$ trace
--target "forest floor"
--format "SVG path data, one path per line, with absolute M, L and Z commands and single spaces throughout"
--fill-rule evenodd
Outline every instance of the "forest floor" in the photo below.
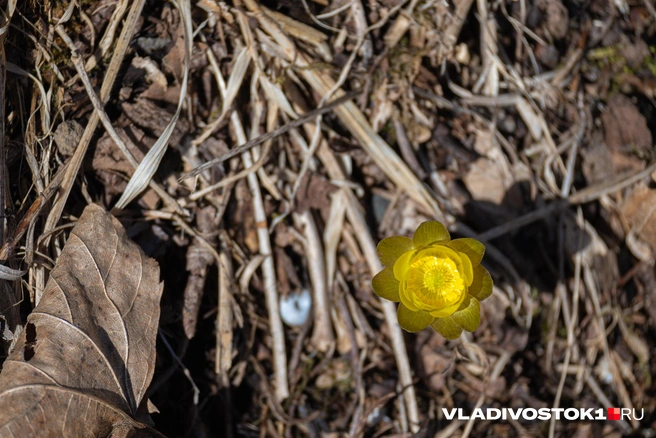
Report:
M 148 397 L 159 412 L 151 414 L 156 429 L 169 437 L 240 436 L 271 437 L 408 436 L 571 436 L 653 436 L 656 425 L 656 361 L 650 357 L 656 346 L 656 8 L 651 0 L 414 0 L 194 1 L 189 5 L 151 0 L 130 20 L 136 0 L 19 1 L 4 34 L 4 146 L 2 191 L 2 242 L 24 233 L 2 260 L 29 273 L 9 287 L 21 306 L 3 305 L 5 320 L 25 321 L 84 206 L 95 202 L 113 213 L 144 252 L 158 261 L 164 286 L 161 302 L 156 367 Z M 410 235 L 426 219 L 442 221 L 454 237 L 475 237 L 488 247 L 483 263 L 494 278 L 494 294 L 482 304 L 482 324 L 475 332 L 449 342 L 430 329 L 414 334 L 402 332 L 370 285 L 380 267 L 374 245 L 389 235 Z M 462 408 L 466 414 L 477 408 L 634 408 L 645 412 L 641 420 L 601 421 L 447 420 L 441 408 Z M 115 132 L 137 162 L 151 161 L 155 182 L 129 199 L 121 198 L 136 169 L 113 138 Z M 278 128 L 283 131 L 227 158 L 229 150 Z M 120 34 L 130 22 L 134 31 L 121 40 Z M 29 208 L 45 199 L 37 215 Z M 332 103 L 347 93 L 350 103 Z

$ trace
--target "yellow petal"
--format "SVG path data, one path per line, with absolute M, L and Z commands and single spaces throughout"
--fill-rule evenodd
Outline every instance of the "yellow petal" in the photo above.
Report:
M 391 267 L 387 267 L 372 278 L 372 286 L 375 293 L 382 298 L 395 302 L 400 302 L 399 293 L 399 281 L 394 276 L 393 270 Z
M 476 298 L 469 296 L 468 299 L 463 302 L 460 309 L 453 313 L 450 318 L 456 325 L 469 332 L 475 331 L 480 326 L 480 304 Z
M 393 271 L 395 276 L 397 280 L 402 281 L 405 277 L 407 272 L 410 267 L 411 260 L 415 254 L 415 251 L 409 251 L 402 254 L 396 261 L 393 265 Z
M 399 323 L 402 328 L 409 332 L 417 332 L 422 330 L 432 323 L 434 318 L 426 312 L 420 311 L 415 312 L 410 310 L 402 304 L 399 304 L 397 314 Z
M 447 245 L 455 250 L 466 254 L 470 258 L 471 262 L 474 267 L 480 264 L 485 252 L 485 246 L 480 242 L 474 239 L 470 238 L 461 238 L 459 239 L 455 239 L 449 242 Z
M 403 236 L 391 236 L 393 237 L 388 237 L 380 241 L 377 247 L 377 254 L 384 266 L 393 266 L 397 259 L 404 253 L 413 249 L 412 245 L 412 241 L 410 238 Z
M 461 259 L 457 252 L 447 246 L 437 243 L 439 244 L 431 245 L 421 250 L 414 252 L 418 258 L 429 257 L 436 257 L 443 258 L 447 257 L 452 259 L 456 264 L 461 264 Z
M 493 286 L 493 282 L 491 277 L 489 273 L 482 265 L 478 265 L 473 268 L 473 272 L 474 278 L 472 283 L 468 290 L 468 294 L 478 299 L 478 301 L 482 301 L 488 297 L 492 294 Z
M 447 339 L 454 340 L 460 337 L 462 333 L 462 329 L 459 327 L 452 321 L 448 318 L 436 318 L 431 325 L 433 329 Z
M 463 271 L 462 273 L 465 280 L 465 284 L 469 287 L 472 283 L 473 279 L 473 269 L 472 264 L 468 256 L 460 251 L 459 255 L 462 262 Z
M 412 294 L 408 292 L 407 285 L 407 281 L 400 281 L 399 294 L 400 302 L 409 309 L 413 311 L 417 311 L 420 309 L 415 305 L 414 298 L 415 298 Z
M 420 259 L 424 257 L 450 258 L 457 266 L 458 272 L 462 272 L 463 268 L 463 263 L 462 259 L 458 253 L 444 244 L 436 244 L 428 247 L 423 250 L 413 252 L 413 256 L 412 261 Z
M 412 240 L 415 249 L 437 242 L 442 242 L 447 243 L 450 239 L 450 235 L 444 225 L 436 221 L 429 221 L 421 224 L 417 229 Z
M 431 315 L 437 318 L 445 318 L 451 315 L 460 308 L 460 306 L 467 296 L 466 292 L 463 292 L 461 299 L 456 303 L 450 306 L 441 309 L 430 311 Z

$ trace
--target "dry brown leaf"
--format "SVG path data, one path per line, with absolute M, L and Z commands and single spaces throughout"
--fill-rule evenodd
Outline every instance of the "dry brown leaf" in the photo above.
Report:
M 481 158 L 474 162 L 471 166 L 468 173 L 463 178 L 465 185 L 471 194 L 474 200 L 481 201 L 488 201 L 497 204 L 502 204 L 507 191 L 512 184 L 512 179 L 509 179 L 507 173 L 493 161 L 485 158 Z
M 215 260 L 214 256 L 208 249 L 206 245 L 210 242 L 215 243 L 215 238 L 210 236 L 212 232 L 216 227 L 214 221 L 216 214 L 216 210 L 212 205 L 197 209 L 196 216 L 196 223 L 198 230 L 203 235 L 206 242 L 202 242 L 201 237 L 195 237 L 192 242 L 187 251 L 186 271 L 190 272 L 184 292 L 184 299 L 182 320 L 185 333 L 188 339 L 193 338 L 195 334 L 201 302 L 206 281 L 208 268 Z
M 615 94 L 609 99 L 607 111 L 602 114 L 601 118 L 603 125 L 605 142 L 611 150 L 627 154 L 640 155 L 649 153 L 652 146 L 652 135 L 647 125 L 647 121 L 633 102 L 625 96 L 620 94 Z
M 164 132 L 173 115 L 150 100 L 139 98 L 133 103 L 123 102 L 122 108 L 126 116 L 131 120 L 139 127 L 152 132 L 156 137 L 160 137 Z M 176 146 L 180 143 L 183 136 L 190 131 L 189 122 L 185 119 L 180 118 L 177 122 L 169 140 L 170 144 Z
M 546 27 L 550 34 L 557 39 L 563 38 L 567 35 L 569 28 L 569 21 L 568 10 L 560 0 L 548 0 L 546 3 Z
M 162 285 L 159 281 L 159 267 L 155 261 L 145 256 L 138 246 L 128 238 L 120 223 L 102 208 L 90 204 L 74 227 L 46 286 L 41 300 L 31 314 L 15 348 L 4 363 L 0 379 L 0 437 L 33 436 L 50 437 L 117 436 L 162 436 L 144 422 L 149 422 L 145 394 L 154 372 L 156 335 L 158 326 Z
M 645 184 L 639 184 L 628 196 L 622 205 L 621 212 L 624 217 L 635 231 L 639 237 L 649 244 L 652 249 L 653 253 L 656 253 L 656 190 L 648 188 Z
M 581 151 L 582 159 L 582 172 L 589 184 L 606 180 L 614 176 L 614 171 L 611 153 L 608 147 L 602 140 L 600 134 L 596 133 L 594 139 L 586 148 Z
M 116 195 L 123 193 L 127 185 L 127 177 L 134 175 L 134 168 L 109 135 L 105 133 L 98 141 L 94 154 L 92 164 L 98 178 L 103 183 L 105 190 L 105 203 L 111 203 Z M 122 128 L 117 128 L 117 133 L 133 156 L 140 162 L 148 150 L 156 141 L 148 136 L 134 124 L 130 124 Z M 143 203 L 150 209 L 155 209 L 160 198 L 153 190 L 147 190 L 142 197 Z

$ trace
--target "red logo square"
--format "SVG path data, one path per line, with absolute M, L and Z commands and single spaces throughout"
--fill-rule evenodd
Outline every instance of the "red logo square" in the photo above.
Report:
M 607 411 L 607 419 L 610 420 L 620 420 L 620 408 L 608 408 Z

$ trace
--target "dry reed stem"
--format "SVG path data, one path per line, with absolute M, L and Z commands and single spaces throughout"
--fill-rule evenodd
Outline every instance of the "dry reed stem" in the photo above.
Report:
M 138 170 L 139 164 L 136 160 L 112 125 L 110 120 L 103 108 L 103 104 L 96 94 L 86 73 L 83 62 L 73 42 L 61 25 L 57 25 L 56 30 L 72 52 L 71 60 L 78 73 L 80 79 L 83 83 L 88 96 L 103 126 L 110 137 L 118 147 L 132 166 Z M 150 180 L 148 184 L 167 205 L 171 210 L 175 211 L 179 214 L 185 214 L 174 198 L 168 194 L 164 188 L 154 181 Z
M 42 242 L 41 247 L 42 253 L 50 243 L 50 233 L 56 226 L 61 217 L 63 210 L 80 168 L 92 137 L 100 119 L 95 111 L 90 117 L 81 139 L 68 165 L 58 192 L 46 220 L 43 231 L 48 237 Z M 106 103 L 127 50 L 135 28 L 142 11 L 145 0 L 135 0 L 126 19 L 119 37 L 116 43 L 115 49 L 107 69 L 101 88 L 99 97 L 102 103 Z M 37 268 L 35 306 L 40 298 L 40 292 L 45 288 L 45 273 L 43 268 Z
M 423 185 L 414 174 L 385 141 L 373 130 L 364 116 L 354 103 L 348 102 L 336 108 L 335 112 L 342 122 L 389 179 L 402 189 L 425 210 L 431 214 L 440 217 L 441 213 L 438 205 Z M 335 86 L 335 81 L 329 76 L 313 70 L 310 63 L 303 54 L 299 53 L 292 42 L 277 26 L 271 19 L 264 14 L 254 0 L 245 0 L 248 9 L 254 13 L 263 29 L 269 33 L 283 50 L 289 62 L 300 68 L 300 73 L 311 86 L 319 95 L 324 96 L 329 93 Z M 341 90 L 335 94 L 340 97 L 344 94 Z
M 308 263 L 308 271 L 312 287 L 313 307 L 313 332 L 311 338 L 312 343 L 320 352 L 325 352 L 332 348 L 335 341 L 329 311 L 331 302 L 327 288 L 326 267 L 321 239 L 311 211 L 308 209 L 302 213 L 294 213 L 295 218 L 303 227 L 305 238 L 305 246 Z
M 232 259 L 227 251 L 220 251 L 219 256 L 219 262 L 218 309 L 216 323 L 216 340 L 215 363 L 215 372 L 218 377 L 219 384 L 226 388 L 230 386 L 229 373 L 232 366 L 233 325 L 232 304 L 233 297 L 232 288 L 234 281 Z
M 282 400 L 288 397 L 287 363 L 284 333 L 279 306 L 279 296 L 276 283 L 274 260 L 272 255 L 267 223 L 267 219 L 264 209 L 258 178 L 256 174 L 250 173 L 247 177 L 253 200 L 260 252 L 265 258 L 262 264 L 262 271 L 264 279 L 264 287 L 269 316 L 269 321 L 273 344 L 274 369 L 275 381 L 275 393 L 278 400 Z M 235 111 L 231 117 L 238 137 L 239 143 L 244 144 L 246 140 L 245 134 L 237 129 L 238 117 Z M 242 158 L 245 168 L 250 168 L 253 164 L 250 152 L 244 152 Z
M 509 351 L 505 351 L 498 358 L 492 371 L 489 378 L 491 383 L 498 379 L 506 365 L 509 362 L 512 355 Z M 475 419 L 473 417 L 469 419 L 461 436 L 461 438 L 467 438 L 471 432 L 473 428 L 474 423 Z M 474 407 L 474 410 L 480 408 L 483 404 L 485 400 L 485 391 L 479 397 Z
M 613 388 L 621 401 L 623 407 L 633 409 L 633 403 L 624 383 L 615 361 L 611 355 L 607 337 L 606 325 L 604 323 L 599 294 L 593 272 L 592 268 L 584 261 L 583 268 L 583 274 L 584 282 L 587 288 L 588 296 L 592 302 L 595 315 L 595 319 L 598 325 L 598 331 L 602 334 L 601 338 L 605 359 L 611 372 L 615 386 Z M 640 424 L 634 418 L 631 423 L 635 430 Z
M 85 65 L 85 71 L 90 72 L 96 66 L 98 61 L 106 55 L 114 41 L 114 38 L 119 24 L 125 14 L 130 3 L 130 0 L 121 0 L 114 10 L 109 20 L 109 23 L 105 32 L 99 43 L 96 53 L 88 59 Z M 90 28 L 93 29 L 93 23 Z M 93 41 L 91 45 L 93 47 Z
M 99 115 L 94 112 L 89 119 L 81 140 L 71 159 L 60 190 L 46 221 L 44 233 L 48 232 L 55 227 L 60 217 L 76 176 L 79 170 L 90 141 L 100 119 Z M 126 53 L 144 4 L 145 0 L 136 0 L 132 5 L 118 40 L 104 79 L 101 88 L 99 98 L 103 104 L 107 101 L 122 62 Z M 45 247 L 49 244 L 49 240 L 44 243 Z
M 481 54 L 483 69 L 487 74 L 481 76 L 481 80 L 483 80 L 482 93 L 487 96 L 497 96 L 499 91 L 499 73 L 493 57 L 498 53 L 496 27 L 496 21 L 493 17 L 489 16 L 487 5 L 487 0 L 477 0 L 477 6 L 481 31 L 480 36 Z
M 398 323 L 396 306 L 390 300 L 380 299 L 388 326 L 399 373 L 399 382 L 402 386 L 411 432 L 415 433 L 419 432 L 419 420 L 418 409 L 412 379 L 412 374 L 406 350 L 402 331 Z M 377 255 L 375 243 L 369 232 L 363 213 L 356 198 L 350 193 L 350 201 L 347 208 L 347 216 L 355 231 L 356 237 L 372 274 L 380 272 L 383 267 Z
M 275 381 L 275 396 L 278 401 L 285 399 L 289 396 L 287 370 L 287 362 L 284 333 L 279 307 L 277 286 L 274 263 L 268 229 L 258 177 L 255 173 L 248 173 L 247 180 L 252 197 L 260 254 L 263 258 L 261 265 L 263 277 L 265 295 L 269 317 L 269 325 L 272 338 L 273 362 Z M 230 122 L 237 138 L 237 145 L 247 144 L 247 138 L 237 111 L 232 111 L 230 115 Z M 250 29 L 245 21 L 243 15 L 239 14 L 239 22 L 243 37 L 247 42 L 253 40 L 250 36 Z M 227 88 L 220 70 L 213 70 L 217 80 L 223 98 L 227 97 Z M 241 156 L 245 168 L 250 168 L 254 165 L 250 151 L 245 151 Z M 258 122 L 252 127 L 255 131 Z M 252 106 L 259 106 L 255 101 Z
M 412 374 L 401 329 L 398 322 L 395 305 L 391 302 L 381 299 L 385 320 L 388 325 L 394 353 L 399 373 L 399 383 L 403 390 L 403 395 L 407 409 L 412 431 L 418 431 L 419 423 L 419 413 L 414 388 L 412 382 Z M 343 186 L 340 190 L 344 197 L 344 202 L 347 218 L 356 231 L 358 242 L 364 255 L 371 272 L 376 273 L 383 269 L 376 253 L 375 244 L 364 219 L 362 210 L 357 199 L 348 186 Z M 317 153 L 331 179 L 335 180 L 344 181 L 346 178 L 337 160 L 325 139 L 322 139 Z M 306 123 L 305 128 L 309 136 L 314 136 L 316 126 Z M 333 279 L 329 277 L 329 282 Z
M 10 22 L 16 7 L 16 0 L 9 0 L 3 13 L 2 22 L 0 28 L 0 242 L 5 243 L 7 236 L 8 229 L 7 225 L 7 197 L 9 196 L 8 177 L 8 171 L 5 158 L 7 155 L 5 145 L 5 139 L 6 129 L 5 122 L 6 118 L 5 111 L 5 91 L 7 67 L 6 63 L 5 42 Z M 13 277 L 18 278 L 24 274 L 19 271 L 0 265 L 0 270 L 3 274 L 6 281 Z M 0 263 L 5 263 L 7 256 L 0 258 Z

